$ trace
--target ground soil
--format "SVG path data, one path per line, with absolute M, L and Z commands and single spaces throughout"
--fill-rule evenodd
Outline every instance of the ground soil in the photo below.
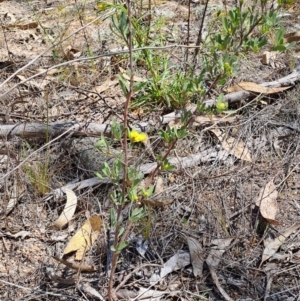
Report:
M 243 149 L 247 149 L 251 159 L 246 161 L 242 155 L 231 151 L 206 125 L 191 127 L 186 138 L 180 140 L 170 155 L 173 159 L 202 153 L 201 159 L 188 167 L 180 166 L 173 172 L 163 172 L 160 176 L 162 191 L 156 201 L 168 204 L 164 206 L 149 206 L 146 215 L 133 229 L 129 239 L 130 245 L 121 255 L 121 260 L 117 270 L 116 286 L 128 277 L 118 292 L 118 300 L 143 300 L 138 296 L 142 289 L 154 290 L 162 295 L 150 300 L 226 300 L 300 300 L 299 276 L 300 272 L 300 234 L 298 230 L 292 232 L 271 259 L 261 263 L 266 241 L 277 237 L 294 224 L 299 223 L 300 207 L 300 160 L 299 143 L 300 85 L 296 81 L 288 91 L 258 98 L 252 97 L 235 104 L 232 110 L 248 104 L 233 121 L 219 125 L 228 140 L 241 143 Z M 38 138 L 12 137 L 3 138 L 0 153 L 0 211 L 0 300 L 99 300 L 92 288 L 106 300 L 108 280 L 106 271 L 108 238 L 109 211 L 112 206 L 108 196 L 111 190 L 111 184 L 100 184 L 75 191 L 78 201 L 73 220 L 61 230 L 53 227 L 66 202 L 66 197 L 48 197 L 57 188 L 94 177 L 94 172 L 106 158 L 100 158 L 99 165 L 91 166 L 90 161 L 97 165 L 99 161 L 82 156 L 82 144 L 94 152 L 95 138 L 74 139 L 71 134 L 50 143 L 50 147 L 35 151 L 53 137 Z M 121 56 L 97 58 L 91 61 L 79 61 L 56 68 L 21 85 L 20 82 L 46 69 L 81 57 L 96 56 L 121 49 L 118 41 L 112 39 L 108 19 L 96 21 L 81 31 L 75 31 L 100 16 L 95 1 L 0 1 L 1 34 L 0 39 L 0 85 L 20 68 L 24 69 L 1 86 L 0 124 L 21 124 L 39 122 L 109 123 L 114 118 L 121 122 L 125 99 L 116 79 L 121 67 L 127 69 L 128 60 Z M 259 83 L 277 80 L 289 74 L 299 66 L 299 43 L 292 50 L 277 56 L 276 62 L 271 65 L 262 65 L 260 52 L 245 56 L 232 82 L 245 81 Z M 94 272 L 86 273 L 73 269 L 58 261 L 54 257 L 62 258 L 67 243 L 84 222 L 91 215 L 101 216 L 102 228 L 96 241 L 80 263 L 96 268 Z M 167 43 L 183 44 L 186 36 L 188 7 L 186 2 L 160 1 L 153 4 L 156 14 L 165 16 L 166 24 L 161 34 Z M 197 257 L 204 261 L 215 250 L 219 250 L 213 260 L 216 278 L 206 261 L 201 274 L 195 277 L 191 263 L 176 270 L 151 286 L 151 279 L 169 259 L 179 251 L 191 254 L 192 261 Z M 265 219 L 255 202 L 261 192 L 271 180 L 276 186 L 277 198 L 265 206 L 271 211 L 277 206 L 275 221 Z M 162 107 L 130 111 L 130 123 L 145 122 L 167 113 Z M 299 5 L 285 7 L 283 23 L 288 32 L 299 31 Z M 154 163 L 153 155 L 142 145 L 132 148 L 129 161 L 141 164 Z M 192 3 L 193 14 L 189 41 L 195 42 L 204 1 Z M 166 151 L 166 145 L 159 140 L 158 132 L 148 134 L 154 153 Z M 211 19 L 216 11 L 234 3 L 214 0 L 209 3 L 208 15 Z M 178 65 L 180 50 L 169 50 L 172 62 Z M 142 256 L 137 246 L 138 239 L 147 244 L 146 253 Z M 214 239 L 230 239 L 230 244 L 226 248 Z M 192 252 L 188 240 L 192 238 L 198 242 Z M 75 264 L 74 253 L 63 258 Z M 215 89 L 210 96 L 215 97 L 222 91 Z M 46 177 L 41 176 L 46 165 Z M 139 69 L 141 78 L 146 75 Z M 29 66 L 23 67 L 37 57 Z M 222 295 L 220 287 L 228 296 Z

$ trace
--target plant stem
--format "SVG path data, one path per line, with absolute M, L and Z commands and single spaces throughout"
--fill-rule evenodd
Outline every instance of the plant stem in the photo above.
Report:
M 124 124 L 123 143 L 124 160 L 123 167 L 122 194 L 122 199 L 121 203 L 124 204 L 126 196 L 126 190 L 128 182 L 128 177 L 127 173 L 128 169 L 128 144 L 127 140 L 128 122 L 128 110 L 130 105 L 133 92 L 133 79 L 134 75 L 133 64 L 133 58 L 132 31 L 131 8 L 131 0 L 127 0 L 126 3 L 127 3 L 128 31 L 128 39 L 126 42 L 128 47 L 129 53 L 130 82 L 125 104 L 124 111 L 123 126 Z M 119 238 L 120 228 L 119 221 L 123 209 L 123 205 L 118 205 L 117 212 L 117 225 L 115 231 L 115 237 L 114 246 L 115 250 L 112 257 L 112 266 L 109 280 L 108 289 L 108 300 L 111 301 L 115 300 L 115 293 L 113 288 L 115 272 L 119 255 L 119 252 L 117 246 L 119 243 Z M 126 238 L 129 232 L 133 222 L 129 222 L 126 228 L 126 230 L 121 239 L 120 242 L 123 242 Z

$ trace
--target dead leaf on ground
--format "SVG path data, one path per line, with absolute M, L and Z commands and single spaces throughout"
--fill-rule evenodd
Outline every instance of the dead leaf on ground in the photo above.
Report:
M 9 24 L 8 27 L 13 28 L 15 28 L 23 30 L 34 29 L 38 27 L 38 22 L 32 21 L 27 21 L 29 22 L 25 22 L 17 24 Z
M 191 263 L 190 254 L 181 250 L 178 250 L 176 254 L 169 259 L 163 266 L 160 271 L 159 275 L 155 273 L 151 276 L 150 280 L 150 284 L 152 285 L 156 283 L 170 273 L 174 271 L 176 271 L 183 268 Z
M 160 272 L 160 277 L 163 278 L 170 273 L 174 271 L 181 269 L 190 264 L 190 254 L 181 250 L 178 250 L 176 254 L 169 259 L 164 265 Z
M 89 218 L 75 234 L 71 239 L 66 247 L 64 251 L 64 255 L 69 253 L 72 252 L 76 251 L 76 254 L 75 259 L 78 260 L 82 260 L 85 253 L 90 250 L 91 247 L 99 235 L 102 223 L 100 217 L 98 216 L 94 216 Z
M 227 238 L 223 239 L 216 239 L 212 240 L 211 244 L 214 245 L 211 249 L 211 250 L 206 260 L 206 263 L 210 266 L 217 268 L 220 262 L 222 256 L 226 249 L 230 244 L 233 238 Z
M 225 88 L 225 92 L 229 93 L 241 91 L 245 90 L 246 91 L 264 94 L 269 94 L 278 93 L 286 90 L 290 88 L 291 88 L 291 86 L 285 87 L 271 88 L 273 87 L 265 87 L 261 85 L 251 82 L 241 82 L 237 84 L 226 89 Z
M 190 252 L 192 266 L 193 268 L 193 273 L 195 277 L 200 276 L 202 276 L 203 266 L 204 261 L 203 254 L 202 245 L 196 239 L 189 237 L 187 237 L 187 240 Z
M 122 74 L 122 75 L 126 80 L 130 81 L 131 78 L 130 77 L 123 68 L 119 67 L 119 69 Z M 138 82 L 147 82 L 147 80 L 141 77 L 134 75 L 133 77 L 133 81 Z
M 300 41 L 300 31 L 296 31 L 298 32 L 292 32 L 284 35 L 284 37 L 288 43 L 292 42 L 296 41 L 294 42 Z
M 197 125 L 210 124 L 216 124 L 221 122 L 224 123 L 232 123 L 236 120 L 236 116 L 231 115 L 225 116 L 219 116 L 214 115 L 210 116 L 195 116 L 194 120 L 193 121 L 193 125 Z
M 250 162 L 252 162 L 251 157 L 251 155 L 249 149 L 245 146 L 244 142 L 240 140 L 238 142 L 235 138 L 231 137 L 227 137 L 225 133 L 223 133 L 218 129 L 217 128 L 209 130 L 214 133 L 220 141 L 222 145 L 223 148 L 232 155 L 233 155 L 239 159 Z
M 54 259 L 65 265 L 70 268 L 78 271 L 83 272 L 91 273 L 96 271 L 96 268 L 92 266 L 87 265 L 77 264 L 72 262 L 66 261 L 68 260 L 61 259 L 57 257 L 53 256 Z
M 206 260 L 206 262 L 209 268 L 210 272 L 212 278 L 214 283 L 225 300 L 229 301 L 233 301 L 221 286 L 217 275 L 215 270 L 218 266 L 221 260 L 221 258 L 226 249 L 230 244 L 232 240 L 232 238 L 226 238 L 224 239 L 216 239 L 212 241 L 213 246 Z
M 29 88 L 34 89 L 32 90 L 37 90 L 39 91 L 44 90 L 47 85 L 50 84 L 50 81 L 46 79 L 40 80 L 27 80 L 27 78 L 25 76 L 21 75 L 16 75 L 21 81 L 21 85 L 23 81 L 24 82 L 23 85 L 25 85 Z
M 116 85 L 119 81 L 117 76 L 113 76 L 113 77 L 108 78 L 103 84 L 99 86 L 95 86 L 92 90 L 94 93 L 98 93 L 99 94 Z M 93 95 L 92 93 L 91 96 Z
M 278 249 L 292 233 L 300 227 L 300 222 L 298 222 L 286 230 L 283 234 L 272 240 L 267 244 L 263 252 L 262 259 L 260 265 L 261 266 L 263 262 L 264 262 L 274 255 Z
M 275 225 L 279 225 L 280 223 L 275 219 L 278 208 L 277 200 L 278 194 L 278 192 L 274 183 L 272 179 L 271 181 L 266 184 L 266 186 L 261 189 L 258 197 L 255 202 L 255 205 L 259 207 L 261 215 L 271 224 Z
M 173 128 L 180 129 L 183 125 L 184 127 L 184 125 L 180 119 L 173 119 L 175 120 L 171 120 L 168 125 L 171 129 Z
M 59 217 L 54 223 L 54 226 L 60 229 L 61 229 L 66 225 L 68 224 L 71 219 L 72 219 L 76 209 L 77 205 L 77 197 L 75 193 L 70 189 L 66 188 L 61 189 L 66 193 L 67 197 L 67 201 L 63 211 Z
M 100 294 L 97 290 L 90 286 L 90 284 L 86 283 L 81 283 L 78 285 L 78 289 L 79 289 L 90 295 L 99 299 L 100 300 L 104 301 L 105 299 Z
M 160 176 L 158 176 L 156 181 L 155 188 L 154 192 L 155 194 L 156 195 L 160 194 L 165 190 L 163 178 Z
M 31 237 L 33 236 L 31 232 L 23 230 L 21 231 L 20 231 L 14 234 L 12 234 L 9 232 L 5 232 L 4 234 L 8 236 L 8 237 L 17 238 L 21 237 L 21 239 L 25 239 L 27 237 Z
M 222 287 L 218 279 L 217 273 L 216 272 L 214 268 L 210 266 L 209 267 L 210 273 L 213 281 L 216 286 L 218 289 L 220 293 L 224 298 L 227 301 L 234 301 L 225 291 Z
M 64 50 L 64 59 L 67 60 L 72 60 L 79 57 L 81 54 L 81 52 L 77 49 L 76 49 L 69 45 L 70 46 L 67 46 Z

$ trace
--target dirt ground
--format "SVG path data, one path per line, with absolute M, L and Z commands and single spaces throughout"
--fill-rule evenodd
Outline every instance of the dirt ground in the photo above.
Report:
M 300 300 L 299 276 L 300 272 L 300 166 L 299 138 L 300 128 L 300 75 L 287 91 L 260 97 L 256 94 L 232 106 L 233 110 L 249 104 L 231 119 L 219 124 L 227 139 L 208 128 L 212 123 L 201 123 L 190 128 L 187 137 L 179 141 L 170 155 L 173 159 L 188 158 L 187 165 L 182 164 L 172 172 L 162 172 L 156 181 L 161 181 L 161 192 L 156 201 L 165 205 L 148 205 L 146 216 L 135 225 L 129 238 L 130 245 L 121 255 L 116 278 L 118 300 L 289 300 Z M 80 189 L 75 184 L 92 178 L 104 159 L 83 157 L 82 145 L 92 151 L 97 137 L 78 138 L 69 134 L 59 139 L 38 135 L 37 129 L 35 138 L 9 134 L 2 136 L 0 156 L 0 239 L 0 300 L 107 300 L 107 262 L 109 211 L 112 205 L 109 200 L 110 184 L 99 183 Z M 35 123 L 72 122 L 88 125 L 109 123 L 114 118 L 121 122 L 125 99 L 116 78 L 121 68 L 128 68 L 128 61 L 121 56 L 97 57 L 108 52 L 122 51 L 117 41 L 111 38 L 109 19 L 100 18 L 95 1 L 12 1 L 0 1 L 1 32 L 0 37 L 0 133 L 3 126 Z M 278 55 L 274 64 L 262 65 L 260 52 L 246 57 L 233 81 L 261 83 L 275 81 L 299 70 L 300 54 L 298 41 L 292 50 Z M 186 34 L 187 3 L 172 1 L 159 1 L 154 3 L 155 14 L 164 16 L 166 23 L 162 34 L 167 43 L 181 44 Z M 76 261 L 73 253 L 63 256 L 66 245 L 86 220 L 95 215 L 101 217 L 102 226 L 96 241 L 81 261 Z M 56 197 L 52 191 L 70 183 L 74 184 L 77 201 L 75 215 L 65 228 L 57 229 L 55 223 L 66 203 L 66 196 Z M 148 122 L 168 113 L 159 107 L 150 111 L 130 111 L 130 124 Z M 300 4 L 286 8 L 283 24 L 288 32 L 299 31 Z M 190 40 L 196 41 L 203 1 L 195 1 L 192 5 L 193 10 Z M 153 157 L 142 146 L 132 149 L 131 158 L 141 164 L 153 164 Z M 149 136 L 153 151 L 165 150 L 165 146 L 158 138 L 158 133 L 154 131 Z M 218 0 L 209 2 L 208 17 L 225 4 Z M 179 61 L 177 48 L 169 52 L 175 65 Z M 231 142 L 238 143 L 239 152 L 230 150 Z M 82 57 L 96 57 L 92 60 L 68 62 Z M 62 259 L 78 265 L 71 267 L 57 259 Z M 83 272 L 83 266 L 93 267 L 91 272 Z M 162 278 L 162 270 L 170 268 L 169 272 Z M 264 198 L 268 200 L 262 209 L 261 203 Z M 48 141 L 52 141 L 46 148 L 42 146 Z

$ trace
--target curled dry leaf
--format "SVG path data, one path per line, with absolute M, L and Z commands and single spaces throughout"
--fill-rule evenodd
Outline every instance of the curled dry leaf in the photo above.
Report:
M 190 252 L 192 266 L 193 268 L 193 273 L 195 277 L 200 276 L 202 276 L 203 266 L 204 259 L 203 256 L 203 252 L 201 244 L 195 239 L 190 237 L 188 237 L 187 240 Z
M 179 119 L 173 119 L 175 120 L 171 120 L 168 125 L 171 129 L 174 128 L 179 129 L 183 126 L 184 126 L 183 122 Z
M 285 38 L 288 43 L 300 41 L 300 31 L 296 31 L 298 32 L 292 32 L 284 35 Z
M 38 22 L 32 21 L 28 21 L 26 24 L 26 22 L 18 24 L 12 24 L 8 26 L 10 27 L 17 28 L 23 30 L 33 29 L 38 27 Z
M 81 54 L 81 52 L 77 49 L 76 49 L 69 45 L 70 46 L 67 46 L 64 50 L 64 59 L 68 60 L 72 60 L 79 57 Z
M 210 266 L 217 268 L 220 262 L 222 256 L 226 249 L 230 244 L 232 240 L 232 238 L 226 238 L 224 239 L 215 239 L 211 241 L 212 245 L 214 245 L 211 249 L 211 250 L 206 260 L 206 263 Z
M 214 133 L 220 141 L 224 150 L 225 150 L 239 159 L 250 162 L 252 162 L 251 157 L 250 151 L 249 150 L 245 145 L 243 141 L 237 141 L 235 138 L 231 137 L 227 137 L 226 134 L 222 133 L 219 129 L 216 128 L 214 129 L 209 130 Z
M 75 193 L 70 189 L 66 188 L 62 188 L 62 190 L 66 193 L 67 197 L 67 202 L 65 206 L 63 211 L 59 217 L 54 223 L 54 226 L 60 229 L 62 228 L 72 219 L 76 209 L 77 203 L 77 197 Z
M 103 92 L 116 85 L 119 81 L 117 76 L 113 76 L 113 77 L 108 78 L 103 84 L 99 86 L 96 86 L 91 90 L 95 93 L 99 93 L 99 94 Z M 93 96 L 92 92 L 90 95 L 91 96 Z
M 218 279 L 218 277 L 216 272 L 213 267 L 209 266 L 210 273 L 213 281 L 216 286 L 218 289 L 220 293 L 224 298 L 227 301 L 234 301 L 225 291 L 222 287 Z
M 94 297 L 98 298 L 98 299 L 103 301 L 105 300 L 99 292 L 88 284 L 89 283 L 81 283 L 78 285 L 78 289 L 79 289 Z
M 155 192 L 154 190 L 155 195 L 161 194 L 165 189 L 163 179 L 160 175 L 159 177 L 157 177 L 155 188 Z
M 278 192 L 274 183 L 272 179 L 271 181 L 266 184 L 266 186 L 261 189 L 258 197 L 255 202 L 255 205 L 259 207 L 260 213 L 264 219 L 265 218 L 270 224 L 276 225 L 281 224 L 275 219 L 278 208 L 277 202 Z
M 269 94 L 278 93 L 288 89 L 292 87 L 291 86 L 285 87 L 272 88 L 270 87 L 265 87 L 261 85 L 251 82 L 241 82 L 237 84 L 228 88 L 224 90 L 229 93 L 241 91 L 245 90 L 251 92 L 259 93 L 264 94 Z
M 99 235 L 102 223 L 100 217 L 98 216 L 93 216 L 89 218 L 75 234 L 71 239 L 66 247 L 64 251 L 64 254 L 68 254 L 68 253 L 76 251 L 76 255 L 75 258 L 77 260 L 82 260 L 82 259 L 84 255 L 91 247 Z
M 70 268 L 78 271 L 83 272 L 91 273 L 96 271 L 96 268 L 92 266 L 79 264 L 67 261 L 68 260 L 61 259 L 57 257 L 53 256 L 53 258 L 57 261 L 58 261 L 63 264 Z
M 31 237 L 33 236 L 31 232 L 23 230 L 24 231 L 20 231 L 14 234 L 12 234 L 9 232 L 7 232 L 3 233 L 9 237 L 17 238 L 21 237 L 21 239 L 25 239 L 27 237 Z
M 130 81 L 130 77 L 123 68 L 119 67 L 120 72 L 121 72 L 123 77 L 127 80 Z M 141 77 L 134 75 L 133 77 L 133 81 L 138 82 L 147 82 L 147 80 Z
M 47 85 L 50 84 L 50 80 L 45 79 L 41 80 L 27 80 L 27 79 L 25 76 L 21 75 L 15 75 L 21 80 L 21 84 L 23 83 L 25 85 L 29 88 L 36 89 L 39 91 L 44 90 Z
M 181 269 L 190 264 L 190 254 L 181 250 L 178 250 L 176 254 L 169 259 L 164 265 L 162 268 L 160 273 L 160 277 L 163 278 L 170 273 L 177 270 Z
M 261 266 L 263 262 L 264 262 L 275 254 L 278 249 L 292 233 L 300 227 L 300 222 L 298 222 L 286 230 L 284 233 L 273 240 L 270 241 L 266 246 L 263 252 L 262 259 L 260 265 Z
M 222 254 L 224 253 L 226 249 L 230 244 L 232 240 L 232 238 L 228 238 L 224 239 L 216 239 L 212 241 L 212 244 L 216 246 L 212 247 L 210 252 L 206 260 L 206 262 L 209 268 L 210 273 L 214 283 L 225 300 L 229 301 L 233 301 L 233 300 L 225 291 L 221 286 L 217 275 L 215 270 L 218 266 L 220 262 Z
M 159 275 L 155 273 L 151 276 L 150 280 L 149 280 L 151 285 L 155 284 L 171 272 L 176 271 L 183 268 L 191 263 L 190 256 L 190 254 L 181 250 L 178 250 L 176 254 L 169 259 L 162 267 Z

